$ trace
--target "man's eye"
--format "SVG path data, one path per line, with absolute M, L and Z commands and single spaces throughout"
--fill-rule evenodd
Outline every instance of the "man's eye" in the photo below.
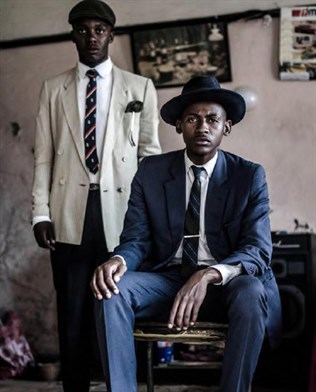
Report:
M 80 34 L 85 34 L 86 32 L 86 30 L 84 29 L 79 29 L 76 31 Z
M 100 35 L 105 33 L 105 30 L 103 29 L 97 29 L 95 30 L 96 34 Z
M 188 117 L 188 121 L 189 123 L 193 123 L 197 121 L 196 117 Z

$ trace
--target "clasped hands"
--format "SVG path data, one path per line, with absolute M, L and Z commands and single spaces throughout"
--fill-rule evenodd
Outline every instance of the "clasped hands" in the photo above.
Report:
M 175 298 L 169 315 L 168 324 L 168 328 L 176 327 L 179 330 L 185 330 L 194 325 L 197 320 L 198 314 L 207 292 L 208 285 L 212 283 L 219 283 L 222 277 L 219 271 L 211 267 L 206 269 L 200 270 L 194 273 L 178 292 Z M 117 284 L 123 276 L 127 269 L 122 260 L 117 257 L 113 257 L 95 270 L 91 283 L 91 288 L 96 299 L 101 300 L 104 298 L 108 300 L 114 295 L 119 294 L 119 289 Z

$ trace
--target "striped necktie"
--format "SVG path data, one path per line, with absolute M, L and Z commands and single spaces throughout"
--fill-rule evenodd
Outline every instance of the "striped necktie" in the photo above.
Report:
M 97 84 L 96 79 L 99 73 L 95 70 L 88 70 L 86 74 L 89 78 L 89 82 L 87 86 L 86 97 L 86 106 L 84 126 L 84 133 L 85 155 L 86 165 L 90 171 L 95 174 L 99 168 L 99 162 L 97 154 L 96 145 L 96 112 L 97 94 L 96 96 L 97 88 Z
M 191 189 L 189 201 L 185 217 L 184 237 L 183 244 L 183 252 L 181 268 L 181 272 L 182 276 L 186 277 L 190 277 L 194 272 L 197 268 L 198 256 L 198 249 L 200 233 L 200 205 L 201 187 L 200 176 L 203 170 L 206 170 L 201 167 L 191 166 L 195 176 L 195 178 Z

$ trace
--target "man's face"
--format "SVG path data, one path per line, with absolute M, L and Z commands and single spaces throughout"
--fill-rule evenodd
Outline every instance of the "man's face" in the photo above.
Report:
M 199 165 L 203 165 L 208 161 L 213 158 L 217 150 L 221 143 L 223 135 L 228 135 L 231 130 L 231 121 L 226 119 L 226 113 L 224 109 L 220 104 L 209 102 L 200 102 L 188 106 L 182 115 L 181 119 L 177 121 L 176 126 L 177 133 L 183 133 L 183 138 L 186 145 L 187 153 L 192 162 Z
M 102 20 L 96 19 L 83 19 L 73 25 L 73 30 L 71 34 L 72 40 L 75 44 L 77 49 L 80 61 L 84 64 L 90 67 L 94 67 L 106 60 L 108 57 L 108 46 L 113 40 L 113 36 L 112 27 Z

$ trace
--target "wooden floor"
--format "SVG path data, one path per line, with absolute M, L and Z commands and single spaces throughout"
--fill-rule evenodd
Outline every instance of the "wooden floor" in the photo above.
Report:
M 21 381 L 19 380 L 10 380 L 6 381 L 0 381 L 0 392 L 62 392 L 62 387 L 60 382 Z M 159 385 L 155 387 L 155 392 L 219 392 L 219 389 L 216 387 L 211 387 L 192 385 Z M 106 392 L 106 387 L 104 383 L 98 382 L 93 382 L 90 388 L 90 392 Z M 255 387 L 257 388 L 253 388 L 251 392 L 292 392 L 288 389 L 284 390 L 278 389 L 273 389 L 261 388 Z M 138 392 L 146 392 L 147 390 L 145 384 L 140 384 L 139 387 Z
M 22 381 L 0 381 L 0 392 L 62 392 L 62 387 L 60 382 L 44 382 Z M 210 387 L 190 386 L 170 386 L 163 385 L 155 387 L 155 392 L 218 392 L 218 388 L 214 387 Z M 90 386 L 90 392 L 106 392 L 106 387 L 104 383 L 96 382 Z M 140 384 L 139 387 L 138 392 L 145 392 L 148 390 L 144 384 Z

